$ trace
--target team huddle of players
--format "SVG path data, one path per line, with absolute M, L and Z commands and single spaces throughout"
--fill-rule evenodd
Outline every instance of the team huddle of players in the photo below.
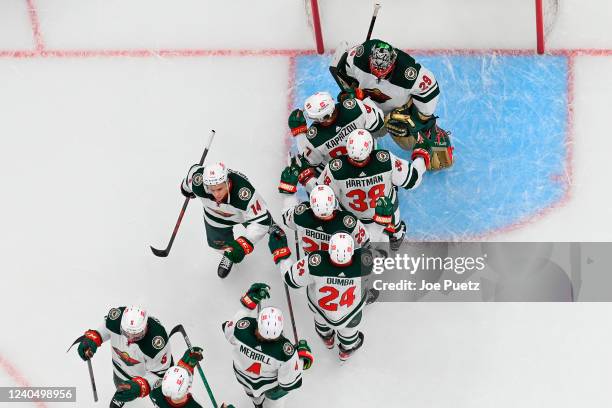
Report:
M 327 92 L 318 92 L 306 99 L 303 108 L 292 111 L 288 121 L 292 133 L 297 139 L 298 151 L 282 172 L 278 191 L 285 195 L 285 209 L 279 224 L 274 220 L 264 200 L 245 176 L 219 163 L 192 166 L 181 184 L 181 193 L 190 198 L 200 197 L 204 208 L 204 221 L 208 245 L 223 254 L 217 270 L 220 278 L 228 277 L 233 265 L 242 261 L 267 234 L 269 248 L 288 288 L 306 287 L 308 305 L 314 315 L 315 330 L 327 347 L 333 349 L 338 338 L 338 359 L 345 360 L 364 344 L 364 334 L 360 330 L 364 306 L 376 300 L 377 292 L 367 287 L 368 268 L 363 267 L 370 242 L 388 242 L 390 250 L 398 250 L 406 231 L 406 223 L 401 219 L 397 192 L 399 188 L 410 190 L 419 186 L 426 171 L 450 167 L 453 163 L 453 151 L 448 133 L 438 126 L 434 114 L 439 95 L 439 87 L 433 74 L 407 54 L 380 40 L 369 40 L 336 55 L 331 72 L 343 90 L 336 100 Z M 86 332 L 77 350 L 84 360 L 91 358 L 104 341 L 110 340 L 116 390 L 110 407 L 120 407 L 133 399 L 149 396 L 156 407 L 201 407 L 189 393 L 195 367 L 202 358 L 202 348 L 189 348 L 174 366 L 166 330 L 157 320 L 139 307 L 121 307 L 110 310 L 102 327 Z M 269 297 L 269 285 L 255 282 L 241 298 L 240 310 L 221 326 L 226 338 L 233 348 L 233 366 L 236 378 L 256 407 L 282 407 L 289 392 L 301 386 L 303 370 L 308 369 L 314 360 L 306 340 L 291 342 L 283 336 L 284 316 L 277 307 L 265 307 L 258 311 L 261 300 Z M 410 160 L 398 157 L 387 150 L 376 148 L 377 140 L 388 133 L 402 149 L 411 151 Z M 295 230 L 300 254 L 292 262 L 284 227 Z M 299 184 L 305 189 L 309 200 L 298 204 L 295 198 Z M 237 224 L 245 226 L 243 234 L 235 238 L 234 228 Z

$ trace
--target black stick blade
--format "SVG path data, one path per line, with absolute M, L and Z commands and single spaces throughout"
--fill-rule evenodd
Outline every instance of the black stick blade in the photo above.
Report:
M 167 257 L 169 253 L 170 252 L 166 249 L 162 250 L 154 248 L 155 247 L 150 246 L 150 248 L 155 256 L 162 257 Z

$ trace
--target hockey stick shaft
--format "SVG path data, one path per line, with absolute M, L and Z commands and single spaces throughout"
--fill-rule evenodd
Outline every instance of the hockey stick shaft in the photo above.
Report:
M 286 282 L 282 282 L 284 283 L 285 292 L 288 306 L 291 320 L 294 338 L 295 344 L 297 344 L 299 339 L 298 336 L 292 304 L 289 288 Z M 298 260 L 300 259 L 299 242 L 297 230 L 295 230 L 294 233 L 296 253 L 296 259 Z
M 215 408 L 219 408 L 214 397 L 211 389 L 206 378 L 199 362 L 196 365 L 196 366 L 203 382 L 209 397 L 214 407 Z M 169 337 L 173 335 L 174 333 L 179 332 L 181 333 L 183 337 L 188 348 L 191 349 L 192 345 L 190 340 L 182 324 L 179 324 L 171 330 Z
M 169 241 L 166 248 L 162 250 L 154 248 L 155 247 L 151 246 L 150 247 L 154 255 L 161 257 L 167 257 L 169 254 L 187 208 L 190 200 L 190 198 L 185 198 L 183 205 Z M 200 166 L 203 165 L 205 159 L 207 155 L 215 135 L 215 130 L 211 130 L 211 133 L 199 163 Z
M 87 359 L 89 360 L 86 360 L 88 366 L 88 370 L 93 393 L 94 402 L 97 402 L 98 400 L 97 390 L 95 382 L 91 360 L 92 359 Z M 72 347 L 76 344 L 82 341 L 82 340 L 85 336 L 83 335 L 79 337 L 78 337 L 70 346 L 67 351 L 68 353 Z
M 375 23 L 379 9 L 382 7 L 379 3 L 376 3 L 374 7 L 374 11 L 371 19 L 368 31 L 366 38 L 366 41 L 370 41 L 371 37 Z

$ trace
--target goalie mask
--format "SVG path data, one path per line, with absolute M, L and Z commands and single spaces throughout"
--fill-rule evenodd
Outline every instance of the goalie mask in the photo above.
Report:
M 397 51 L 388 43 L 381 41 L 376 41 L 372 47 L 369 59 L 370 72 L 379 79 L 385 78 L 394 68 L 397 56 Z

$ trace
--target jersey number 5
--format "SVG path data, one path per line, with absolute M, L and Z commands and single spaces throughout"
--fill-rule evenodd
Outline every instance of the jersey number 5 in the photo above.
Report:
M 348 198 L 352 198 L 354 200 L 348 205 L 354 210 L 360 212 L 364 212 L 371 208 L 375 208 L 377 199 L 384 196 L 384 184 L 380 184 L 373 186 L 368 192 L 366 197 L 366 191 L 359 189 L 354 189 L 345 194 Z M 367 198 L 369 198 L 369 203 L 365 203 Z
M 335 287 L 331 286 L 325 286 L 319 289 L 319 293 L 329 293 L 323 297 L 319 300 L 318 305 L 323 309 L 329 311 L 337 311 L 338 306 L 343 306 L 350 307 L 354 303 L 355 297 L 354 293 L 356 286 L 351 286 L 340 296 L 340 300 L 338 303 L 332 302 L 339 297 L 340 293 Z

